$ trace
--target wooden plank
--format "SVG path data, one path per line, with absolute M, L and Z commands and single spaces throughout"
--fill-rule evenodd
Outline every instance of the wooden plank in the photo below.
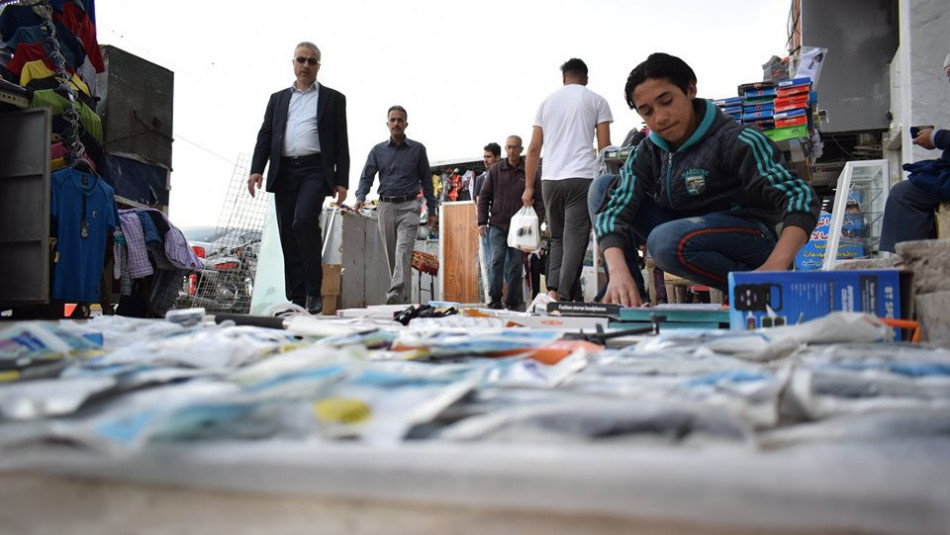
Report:
M 480 303 L 478 287 L 478 234 L 476 220 L 476 206 L 471 200 L 462 202 L 444 203 L 440 206 L 440 241 L 441 245 L 440 266 L 440 292 L 443 300 L 465 303 Z
M 940 239 L 950 238 L 950 202 L 944 202 L 937 208 L 937 222 L 938 232 L 937 234 Z

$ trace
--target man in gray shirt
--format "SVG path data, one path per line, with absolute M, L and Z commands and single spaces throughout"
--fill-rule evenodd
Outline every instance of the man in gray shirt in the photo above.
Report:
M 391 284 L 386 296 L 388 304 L 403 304 L 409 302 L 411 291 L 411 267 L 412 255 L 420 221 L 421 202 L 419 198 L 420 187 L 426 200 L 429 226 L 436 226 L 438 201 L 435 196 L 425 147 L 420 143 L 406 137 L 405 130 L 408 125 L 406 111 L 402 106 L 394 105 L 387 112 L 387 126 L 390 132 L 390 139 L 373 147 L 369 154 L 361 175 L 356 195 L 356 211 L 362 207 L 377 175 L 380 179 L 379 192 L 378 224 L 391 274 Z

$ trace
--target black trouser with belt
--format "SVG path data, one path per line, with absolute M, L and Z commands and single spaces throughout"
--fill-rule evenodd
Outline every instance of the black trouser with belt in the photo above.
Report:
M 322 231 L 320 225 L 320 217 L 324 201 L 332 192 L 325 175 L 319 154 L 305 156 L 281 158 L 279 174 L 275 192 L 275 202 L 279 232 L 284 261 L 285 291 L 287 299 L 303 307 L 307 296 L 320 296 L 322 284 Z

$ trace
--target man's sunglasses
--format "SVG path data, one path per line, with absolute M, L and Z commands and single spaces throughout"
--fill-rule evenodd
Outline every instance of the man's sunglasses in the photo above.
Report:
M 311 58 L 303 57 L 296 57 L 295 60 L 297 63 L 302 64 L 307 63 L 312 66 L 320 62 L 315 58 L 309 57 Z

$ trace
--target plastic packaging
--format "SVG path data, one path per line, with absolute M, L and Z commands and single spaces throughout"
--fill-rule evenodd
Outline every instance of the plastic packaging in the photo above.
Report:
M 523 207 L 511 218 L 507 243 L 509 247 L 515 248 L 530 253 L 536 252 L 540 250 L 540 227 L 537 215 L 532 207 Z

